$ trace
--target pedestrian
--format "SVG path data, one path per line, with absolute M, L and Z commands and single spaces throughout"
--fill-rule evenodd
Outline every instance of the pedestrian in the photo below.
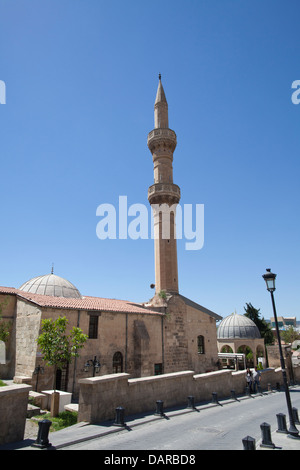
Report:
M 260 370 L 259 372 L 256 366 L 255 368 L 252 375 L 253 379 L 253 392 L 256 393 L 259 388 L 261 379 L 261 375 Z
M 252 385 L 253 379 L 251 370 L 248 367 L 246 373 L 246 378 L 248 389 L 249 387 L 249 392 L 252 393 Z

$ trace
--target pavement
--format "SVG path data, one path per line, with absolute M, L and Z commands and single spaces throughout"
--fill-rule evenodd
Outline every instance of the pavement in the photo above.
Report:
M 156 420 L 161 420 L 162 416 L 156 415 L 153 412 L 130 416 L 125 416 L 125 426 L 121 426 L 114 424 L 113 420 L 107 421 L 97 424 L 91 424 L 84 422 L 78 423 L 62 430 L 49 433 L 49 446 L 43 448 L 33 446 L 35 439 L 26 439 L 22 441 L 8 444 L 0 447 L 0 450 L 62 450 L 69 446 L 99 438 L 113 433 L 117 433 L 121 431 L 125 428 L 129 430 L 134 427 L 145 425 Z M 296 439 L 287 434 L 271 430 L 271 446 L 263 446 L 261 440 L 255 442 L 255 450 L 300 450 L 300 431 L 299 438 Z M 193 413 L 208 408 L 222 406 L 234 402 L 234 399 L 220 399 L 217 403 L 207 402 L 195 404 L 195 409 L 181 407 L 164 410 L 164 416 L 169 418 L 177 416 L 181 414 Z M 249 399 L 249 396 L 237 396 L 239 401 Z M 242 441 L 246 436 L 241 437 L 241 450 L 244 450 Z M 270 393 L 276 393 L 275 390 L 270 392 L 264 392 L 264 395 Z M 294 388 L 300 389 L 300 385 Z

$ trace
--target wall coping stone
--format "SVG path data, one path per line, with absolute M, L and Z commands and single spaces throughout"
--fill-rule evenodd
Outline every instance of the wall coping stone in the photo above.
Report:
M 128 381 L 129 385 L 132 385 L 136 383 L 147 382 L 152 382 L 169 379 L 179 378 L 183 377 L 192 376 L 194 375 L 194 371 L 182 371 L 178 372 L 172 373 L 152 376 L 148 376 L 144 377 L 129 379 Z
M 117 379 L 128 379 L 129 376 L 130 378 L 130 374 L 125 373 L 122 373 L 118 374 L 110 374 L 104 375 L 97 377 L 93 377 L 81 379 L 78 380 L 79 384 L 87 384 L 94 385 L 98 383 L 113 381 Z
M 9 385 L 1 387 L 0 388 L 0 398 L 6 395 L 11 394 L 23 392 L 28 392 L 33 389 L 32 388 L 30 385 L 22 384 L 17 384 L 13 385 Z

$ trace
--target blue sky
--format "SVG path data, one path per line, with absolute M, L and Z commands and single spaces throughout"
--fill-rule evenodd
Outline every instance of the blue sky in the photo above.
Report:
M 169 125 L 177 134 L 178 144 L 174 156 L 174 180 L 181 188 L 181 204 L 205 204 L 204 247 L 198 251 L 186 251 L 184 239 L 178 241 L 179 286 L 181 293 L 224 317 L 235 311 L 243 314 L 246 302 L 251 302 L 268 319 L 272 314 L 270 297 L 261 276 L 269 266 L 277 275 L 276 303 L 278 315 L 295 315 L 300 320 L 299 283 L 300 275 L 299 252 L 299 186 L 300 108 L 291 102 L 292 82 L 300 79 L 299 58 L 299 1 L 259 0 L 121 0 L 0 0 L 0 79 L 6 83 L 6 105 L 0 105 L 1 138 L 0 142 L 1 170 L 0 201 L 1 219 L 0 242 L 1 258 L 0 285 L 17 287 L 30 278 L 50 272 L 53 262 L 55 273 L 72 281 L 83 294 L 144 302 L 154 294 L 149 285 L 154 282 L 154 240 L 99 240 L 96 235 L 96 208 L 103 203 L 118 204 L 119 195 L 127 195 L 128 205 L 139 203 L 147 205 L 147 189 L 153 182 L 153 163 L 147 144 L 147 135 L 154 127 L 153 107 L 160 73 L 169 105 Z

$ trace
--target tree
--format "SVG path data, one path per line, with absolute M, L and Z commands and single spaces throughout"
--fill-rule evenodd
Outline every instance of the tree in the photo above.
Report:
M 259 330 L 265 344 L 273 344 L 274 340 L 273 334 L 269 324 L 268 324 L 264 318 L 260 318 L 260 309 L 255 309 L 251 303 L 246 303 L 246 309 L 244 306 L 244 309 L 246 313 L 244 315 L 249 318 L 255 323 Z
M 294 329 L 292 325 L 290 325 L 287 330 L 284 330 L 280 331 L 280 335 L 286 344 L 292 343 L 296 340 L 300 338 L 300 336 L 298 332 Z
M 67 317 L 59 317 L 57 320 L 47 319 L 42 320 L 42 332 L 38 338 L 37 341 L 43 355 L 46 364 L 55 368 L 54 375 L 54 389 L 55 385 L 56 370 L 62 368 L 66 363 L 70 363 L 73 357 L 79 357 L 78 350 L 82 348 L 88 337 L 87 335 L 83 334 L 81 329 L 77 327 L 72 328 L 69 335 L 66 334 L 66 330 L 68 322 Z

